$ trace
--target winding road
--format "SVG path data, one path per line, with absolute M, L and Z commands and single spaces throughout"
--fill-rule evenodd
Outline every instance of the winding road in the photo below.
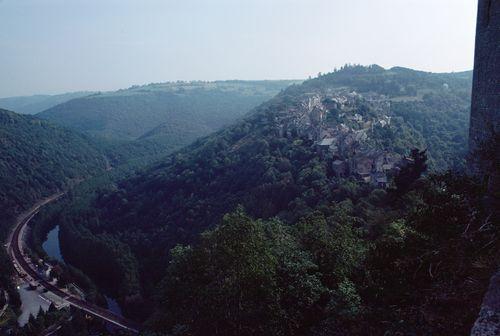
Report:
M 18 217 L 15 227 L 9 237 L 7 248 L 10 258 L 15 265 L 18 272 L 23 272 L 35 281 L 41 286 L 72 306 L 100 319 L 110 323 L 119 328 L 136 334 L 139 333 L 139 326 L 134 322 L 117 315 L 110 311 L 66 292 L 45 280 L 31 265 L 27 257 L 24 253 L 24 243 L 23 238 L 25 229 L 30 221 L 38 212 L 42 207 L 54 201 L 63 195 L 63 193 L 52 195 L 52 196 L 37 203 L 30 209 Z

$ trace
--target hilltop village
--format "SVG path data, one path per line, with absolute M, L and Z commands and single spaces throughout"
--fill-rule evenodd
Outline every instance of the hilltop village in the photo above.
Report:
M 276 114 L 274 127 L 280 137 L 300 137 L 313 141 L 316 149 L 321 156 L 331 162 L 331 166 L 334 173 L 338 178 L 353 176 L 363 182 L 385 188 L 389 185 L 390 177 L 406 163 L 409 159 L 376 144 L 374 140 L 376 129 L 391 128 L 390 101 L 386 96 L 374 93 L 361 94 L 345 89 L 339 89 L 323 92 L 306 93 L 287 107 Z

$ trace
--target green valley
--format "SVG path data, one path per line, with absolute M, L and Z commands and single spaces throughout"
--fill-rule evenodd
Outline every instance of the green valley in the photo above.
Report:
M 485 215 L 480 204 L 481 187 L 455 173 L 442 173 L 449 169 L 462 170 L 464 162 L 471 73 L 434 74 L 399 68 L 386 70 L 380 67 L 347 66 L 328 74 L 290 87 L 246 115 L 239 121 L 195 142 L 137 173 L 100 189 L 75 189 L 67 200 L 43 213 L 36 221 L 41 228 L 54 221 L 61 224 L 61 247 L 66 259 L 87 273 L 101 286 L 118 297 L 127 315 L 148 320 L 146 325 L 155 330 L 185 330 L 190 335 L 202 334 L 209 320 L 213 328 L 232 335 L 247 329 L 244 334 L 296 334 L 325 335 L 334 332 L 360 334 L 368 327 L 376 334 L 384 330 L 440 331 L 439 322 L 428 321 L 422 327 L 413 317 L 412 309 L 440 291 L 454 291 L 444 279 L 453 276 L 465 286 L 456 262 L 469 265 L 484 259 L 486 272 L 472 276 L 482 289 L 486 285 L 483 276 L 491 271 L 493 246 L 482 252 L 474 252 L 462 257 L 450 251 L 468 250 L 469 238 L 479 244 L 499 234 L 493 229 L 484 234 L 477 232 Z M 458 332 L 470 323 L 481 297 L 470 294 L 458 299 L 472 306 L 464 323 L 456 323 L 452 328 Z M 470 222 L 475 236 L 464 239 L 459 235 L 468 225 L 466 204 L 473 206 L 479 215 Z M 429 279 L 426 270 L 437 262 L 446 262 L 445 278 Z M 454 255 L 455 261 L 434 260 L 430 255 L 419 261 L 419 254 L 427 255 L 433 248 Z M 439 227 L 431 227 L 433 215 L 453 211 L 458 215 Z M 436 319 L 453 319 L 459 312 L 437 313 L 421 308 Z M 108 260 L 106 273 L 94 261 Z M 380 307 L 388 304 L 397 305 L 398 313 Z M 417 270 L 413 279 L 404 278 L 415 266 Z M 428 165 L 431 174 L 421 178 Z M 446 305 L 445 299 L 434 304 Z M 284 291 L 293 286 L 297 291 Z M 228 314 L 234 317 L 225 323 Z M 387 321 L 385 326 L 375 321 Z
M 13 336 L 495 336 L 500 335 L 500 53 L 500 0 L 354 1 L 236 1 L 222 0 L 200 1 L 33 1 L 0 1 L 0 305 L 0 335 Z

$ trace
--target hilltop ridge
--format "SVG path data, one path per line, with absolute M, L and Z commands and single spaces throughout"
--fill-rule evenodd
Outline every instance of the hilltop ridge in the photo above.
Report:
M 200 127 L 199 131 L 200 135 L 206 135 L 205 129 L 215 130 L 219 127 L 232 121 L 257 105 L 270 98 L 294 81 L 230 81 L 208 82 L 188 82 L 155 83 L 141 86 L 136 86 L 111 92 L 100 92 L 63 103 L 38 114 L 39 117 L 84 132 L 89 135 L 115 141 L 128 141 L 137 139 L 156 127 L 170 122 L 175 123 L 189 124 Z M 179 137 L 182 137 L 182 129 L 178 129 Z

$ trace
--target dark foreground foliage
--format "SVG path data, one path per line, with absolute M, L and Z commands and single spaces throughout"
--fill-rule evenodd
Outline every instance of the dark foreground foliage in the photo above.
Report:
M 203 234 L 197 246 L 178 246 L 172 250 L 172 259 L 158 295 L 158 311 L 150 321 L 150 326 L 159 331 L 169 330 L 174 335 L 404 335 L 467 335 L 475 317 L 498 254 L 499 227 L 482 207 L 480 187 L 464 177 L 447 174 L 420 180 L 401 198 L 390 201 L 384 191 L 376 190 L 355 205 L 349 202 L 335 204 L 301 219 L 295 225 L 289 226 L 275 219 L 266 221 L 252 219 L 240 209 L 226 216 L 218 227 Z

